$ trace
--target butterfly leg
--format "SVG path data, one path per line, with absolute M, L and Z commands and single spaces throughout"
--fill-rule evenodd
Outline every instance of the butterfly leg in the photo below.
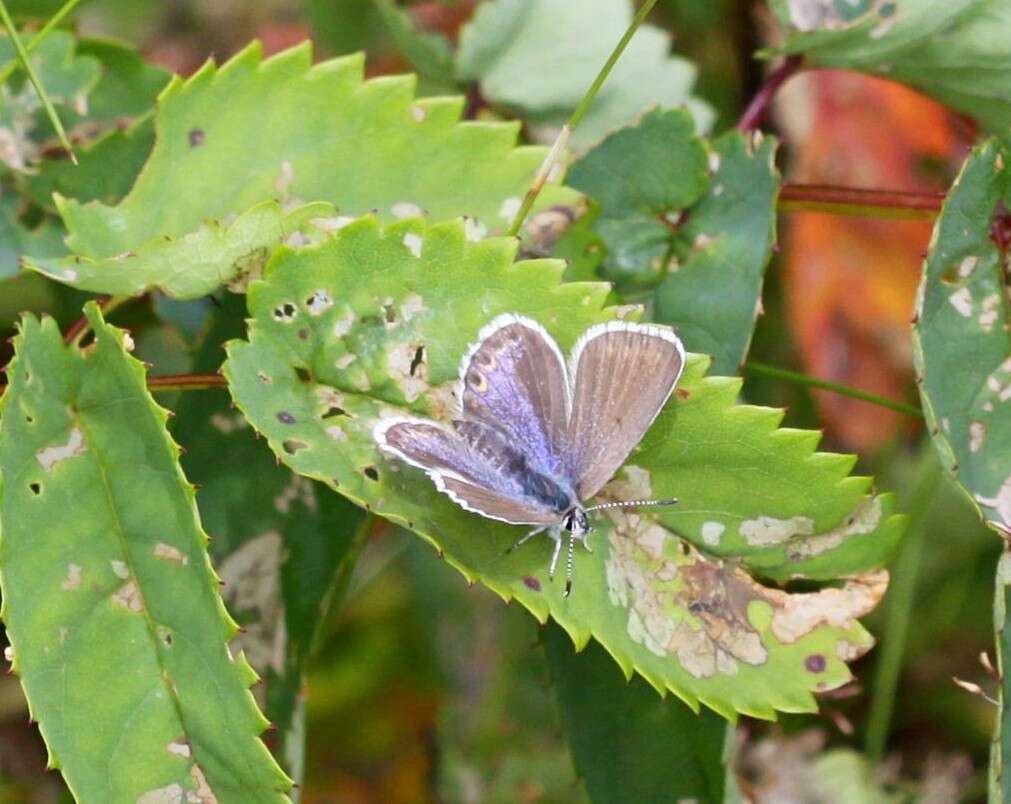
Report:
M 549 567 L 549 577 L 553 579 L 560 554 L 562 543 L 561 535 L 559 531 L 552 529 L 548 533 L 555 541 L 555 545 L 551 561 Z
M 531 531 L 522 537 L 504 552 L 505 554 L 509 554 L 535 536 L 541 533 L 547 529 L 546 527 L 540 527 Z

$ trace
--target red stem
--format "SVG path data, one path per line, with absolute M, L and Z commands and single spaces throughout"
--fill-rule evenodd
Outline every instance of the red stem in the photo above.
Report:
M 803 62 L 803 54 L 791 54 L 785 58 L 781 64 L 769 73 L 760 89 L 755 95 L 742 115 L 736 127 L 743 131 L 750 131 L 759 128 L 764 121 L 775 95 L 786 80 L 799 70 Z
M 941 208 L 945 193 L 924 193 L 889 190 L 874 190 L 813 184 L 784 183 L 780 192 L 779 211 L 821 211 L 841 214 L 926 220 L 933 220 Z

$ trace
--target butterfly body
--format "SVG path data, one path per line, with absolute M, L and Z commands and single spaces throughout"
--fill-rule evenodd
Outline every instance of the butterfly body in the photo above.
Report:
M 505 522 L 536 526 L 515 547 L 545 530 L 556 542 L 549 573 L 553 576 L 564 531 L 569 535 L 569 575 L 571 579 L 572 545 L 578 539 L 588 548 L 589 511 L 621 504 L 583 505 L 611 478 L 648 429 L 671 394 L 684 366 L 684 352 L 678 337 L 667 328 L 616 321 L 592 327 L 577 341 L 567 365 L 556 342 L 538 323 L 526 318 L 506 313 L 486 326 L 461 362 L 457 395 L 462 409 L 450 426 L 424 418 L 383 418 L 374 429 L 374 438 L 383 450 L 425 471 L 439 489 L 466 510 Z M 658 501 L 633 501 L 637 504 L 652 504 Z

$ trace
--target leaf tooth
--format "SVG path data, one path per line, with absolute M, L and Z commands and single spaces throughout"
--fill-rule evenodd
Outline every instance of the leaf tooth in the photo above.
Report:
M 260 67 L 263 62 L 263 46 L 261 40 L 255 38 L 219 67 L 215 66 L 212 72 L 227 77 L 234 76 L 240 73 L 251 73 Z
M 437 97 L 419 98 L 414 100 L 413 105 L 424 112 L 424 121 L 445 126 L 456 123 L 461 119 L 464 110 L 465 100 L 462 96 L 435 96 Z
M 308 72 L 308 77 L 314 80 L 324 80 L 343 83 L 348 82 L 354 84 L 362 82 L 364 78 L 365 56 L 363 52 L 359 51 L 336 58 L 326 60 L 311 66 Z
M 312 59 L 312 42 L 307 39 L 289 48 L 277 52 L 260 61 L 257 69 L 261 75 L 276 81 L 281 80 L 285 81 L 295 79 L 310 70 Z M 238 59 L 232 58 L 218 72 L 222 80 L 231 77 L 231 65 Z M 258 55 L 262 58 L 262 46 Z

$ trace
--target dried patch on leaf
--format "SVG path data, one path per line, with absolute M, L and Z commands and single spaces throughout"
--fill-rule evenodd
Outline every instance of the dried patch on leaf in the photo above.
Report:
M 995 509 L 998 513 L 1005 525 L 1011 526 L 1011 476 L 1008 476 L 1003 482 L 995 497 L 988 497 L 976 494 L 977 503 Z
M 235 643 L 245 654 L 251 665 L 261 674 L 269 668 L 282 675 L 284 671 L 286 628 L 280 584 L 280 571 L 283 559 L 283 539 L 278 531 L 271 530 L 245 542 L 221 563 L 219 574 L 224 583 L 223 597 L 228 608 L 237 619 L 245 624 L 245 631 L 236 638 Z M 293 479 L 310 481 L 293 474 Z
M 73 591 L 81 588 L 82 576 L 82 566 L 71 562 L 68 566 L 67 578 L 61 584 L 61 589 L 65 591 Z
M 824 625 L 846 630 L 878 603 L 887 587 L 888 574 L 883 571 L 852 579 L 843 588 L 828 588 L 807 594 L 793 594 L 762 586 L 737 567 L 708 559 L 693 548 L 679 549 L 677 541 L 667 530 L 633 512 L 618 510 L 606 512 L 613 525 L 605 568 L 610 603 L 628 610 L 627 631 L 631 639 L 659 656 L 675 655 L 683 668 L 697 679 L 736 674 L 742 664 L 754 666 L 766 663 L 775 644 L 792 644 Z M 882 514 L 872 501 L 846 526 L 859 531 Z M 640 488 L 650 485 L 647 478 L 632 471 L 632 477 L 611 484 L 610 491 L 624 484 Z M 768 632 L 756 627 L 757 606 L 773 610 Z M 861 652 L 867 648 L 854 645 L 854 649 Z
M 797 561 L 813 557 L 839 546 L 849 537 L 873 532 L 880 523 L 883 511 L 881 498 L 876 496 L 865 499 L 843 523 L 830 531 L 807 538 L 798 539 L 787 547 L 790 560 Z
M 306 477 L 292 473 L 288 483 L 278 496 L 273 499 L 274 506 L 278 512 L 285 514 L 289 513 L 292 504 L 297 501 L 302 503 L 309 512 L 317 513 L 318 507 L 315 488 L 312 480 Z
M 762 547 L 780 544 L 799 535 L 808 535 L 814 533 L 814 522 L 810 517 L 798 516 L 787 519 L 780 519 L 768 516 L 761 516 L 757 518 L 743 521 L 739 527 L 739 533 L 749 545 Z
M 400 389 L 406 402 L 410 403 L 416 400 L 429 389 L 427 361 L 424 360 L 424 348 L 423 344 L 407 342 L 391 345 L 387 353 L 387 365 L 389 376 Z
M 58 446 L 48 447 L 39 451 L 36 455 L 37 460 L 46 472 L 50 472 L 57 463 L 82 454 L 88 450 L 84 440 L 84 434 L 77 426 L 71 430 L 67 444 Z
M 856 620 L 873 610 L 881 600 L 887 588 L 889 576 L 887 570 L 880 570 L 848 580 L 842 588 L 828 588 L 812 593 L 788 593 L 781 590 L 765 589 L 762 597 L 774 607 L 771 628 L 777 639 L 786 644 L 793 643 L 823 624 L 845 629 L 851 628 Z
M 154 548 L 154 555 L 156 558 L 173 561 L 183 564 L 188 564 L 188 556 L 175 546 L 162 542 L 158 542 Z
M 140 591 L 135 580 L 131 580 L 118 589 L 112 597 L 113 603 L 135 613 L 140 613 L 143 609 L 143 603 Z

